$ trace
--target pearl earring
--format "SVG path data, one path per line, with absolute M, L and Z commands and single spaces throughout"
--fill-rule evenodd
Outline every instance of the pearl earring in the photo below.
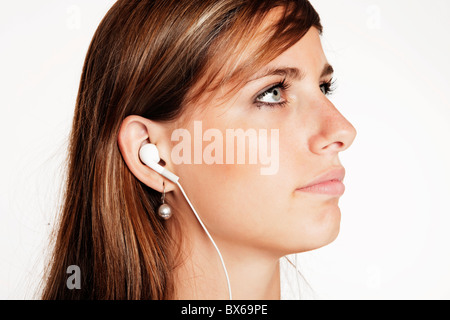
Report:
M 172 210 L 170 206 L 164 202 L 165 198 L 165 189 L 164 180 L 163 183 L 163 192 L 161 198 L 162 203 L 159 207 L 158 210 L 158 214 L 161 218 L 165 220 L 169 219 L 172 215 Z

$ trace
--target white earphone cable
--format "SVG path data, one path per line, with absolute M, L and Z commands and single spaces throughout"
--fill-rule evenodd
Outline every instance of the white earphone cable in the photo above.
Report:
M 227 270 L 222 256 L 220 251 L 212 237 L 203 223 L 201 219 L 195 209 L 191 203 L 184 190 L 178 181 L 176 181 L 176 183 L 182 192 L 183 196 L 184 196 L 195 215 L 198 221 L 209 238 L 214 247 L 218 254 L 225 274 L 227 282 L 229 295 L 229 299 L 232 300 L 232 296 L 231 287 Z

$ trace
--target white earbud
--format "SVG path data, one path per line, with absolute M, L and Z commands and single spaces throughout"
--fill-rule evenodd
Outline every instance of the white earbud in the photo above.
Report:
M 158 164 L 160 160 L 159 152 L 158 151 L 156 145 L 148 143 L 144 145 L 140 148 L 139 155 L 142 162 L 154 170 L 173 182 L 177 184 L 179 177 L 174 174 Z
M 147 143 L 142 146 L 139 151 L 139 156 L 142 162 L 149 167 L 176 184 L 180 189 L 182 193 L 195 215 L 195 216 L 203 229 L 209 238 L 219 256 L 226 278 L 228 287 L 229 299 L 232 300 L 232 295 L 230 283 L 228 273 L 223 259 L 219 249 L 193 206 L 183 189 L 181 185 L 178 181 L 179 177 L 174 174 L 166 169 L 159 165 L 160 158 L 158 150 L 155 144 Z

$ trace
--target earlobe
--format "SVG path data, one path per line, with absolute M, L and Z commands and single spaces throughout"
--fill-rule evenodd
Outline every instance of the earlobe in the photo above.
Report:
M 174 184 L 170 181 L 165 179 L 158 173 L 150 168 L 142 162 L 139 156 L 139 151 L 144 144 L 152 142 L 156 144 L 158 140 L 162 142 L 163 136 L 162 134 L 163 130 L 160 125 L 146 118 L 134 115 L 131 115 L 124 119 L 119 130 L 118 137 L 118 145 L 123 158 L 127 166 L 134 176 L 146 185 L 159 192 L 163 192 L 163 180 L 164 180 L 166 192 L 171 191 L 175 188 Z

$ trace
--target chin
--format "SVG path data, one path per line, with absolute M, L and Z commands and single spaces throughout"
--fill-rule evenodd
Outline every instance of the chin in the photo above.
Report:
M 317 215 L 308 223 L 304 222 L 297 233 L 300 237 L 294 242 L 291 242 L 290 253 L 296 253 L 305 252 L 321 248 L 333 242 L 338 237 L 340 230 L 340 225 L 341 215 L 339 207 L 334 207 L 336 208 L 329 209 L 322 215 Z
M 339 207 L 335 207 L 327 212 L 323 219 L 317 223 L 321 224 L 316 228 L 316 234 L 311 234 L 311 239 L 316 239 L 316 243 L 315 247 L 311 248 L 310 250 L 318 249 L 331 243 L 336 240 L 338 236 L 340 231 L 341 213 Z

